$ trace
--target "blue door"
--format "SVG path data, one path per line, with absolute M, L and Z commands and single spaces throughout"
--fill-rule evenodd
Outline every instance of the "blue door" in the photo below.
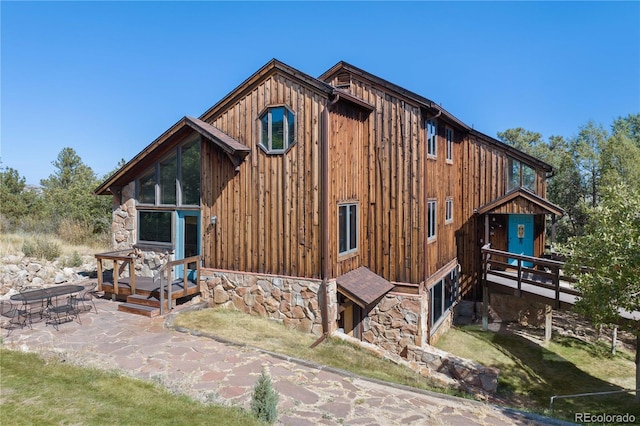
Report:
M 200 250 L 200 213 L 197 211 L 177 211 L 176 243 L 175 258 L 177 260 L 199 255 Z M 176 278 L 184 278 L 183 266 L 177 266 L 175 269 Z M 195 270 L 189 270 L 189 279 L 195 279 Z
M 529 256 L 534 256 L 534 238 L 533 215 L 519 214 L 512 214 L 508 216 L 508 252 Z M 517 265 L 517 259 L 513 259 L 509 258 L 509 263 L 513 265 Z M 529 262 L 523 262 L 523 266 L 532 268 L 533 264 Z

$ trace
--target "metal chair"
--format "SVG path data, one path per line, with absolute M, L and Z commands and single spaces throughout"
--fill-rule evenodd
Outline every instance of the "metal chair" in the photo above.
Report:
M 9 326 L 19 326 L 22 328 L 27 325 L 32 329 L 30 314 L 21 304 L 14 304 L 9 299 L 0 301 L 0 316 L 8 318 L 7 322 Z M 4 323 L 2 323 L 3 328 L 8 328 L 7 337 L 15 328 L 6 327 Z
M 72 297 L 65 297 L 63 303 L 57 303 L 57 299 L 49 305 L 46 311 L 47 318 L 46 324 L 52 324 L 56 330 L 59 330 L 58 326 L 62 323 L 73 321 L 74 318 L 81 324 L 77 303 L 74 303 Z
M 93 299 L 98 296 L 96 293 L 97 283 L 93 283 L 85 286 L 84 290 L 77 294 L 70 297 L 71 301 L 75 305 L 80 313 L 80 305 L 82 305 L 82 312 L 88 312 L 93 307 L 95 313 L 97 313 L 97 308 Z

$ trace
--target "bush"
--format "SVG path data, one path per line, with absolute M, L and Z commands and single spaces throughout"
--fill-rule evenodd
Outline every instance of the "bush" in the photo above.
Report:
M 26 257 L 43 258 L 52 262 L 61 255 L 61 247 L 57 242 L 49 238 L 37 236 L 38 237 L 30 237 L 26 238 L 23 244 L 22 250 Z
M 65 218 L 60 221 L 57 232 L 58 236 L 65 242 L 76 245 L 89 244 L 93 237 L 93 230 L 91 226 L 79 220 Z
M 69 257 L 65 260 L 64 265 L 66 267 L 77 267 L 75 268 L 82 266 L 83 262 L 82 256 L 76 251 L 74 251 L 72 256 Z
M 251 411 L 258 419 L 271 424 L 277 420 L 277 406 L 279 398 L 278 392 L 273 388 L 271 380 L 268 374 L 263 370 L 254 388 L 251 403 Z

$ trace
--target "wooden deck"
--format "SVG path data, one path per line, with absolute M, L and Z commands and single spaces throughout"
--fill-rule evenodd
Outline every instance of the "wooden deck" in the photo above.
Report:
M 552 260 L 537 258 L 491 249 L 486 246 L 482 248 L 483 260 L 483 278 L 487 289 L 492 291 L 526 298 L 533 301 L 550 305 L 555 309 L 571 309 L 580 296 L 580 292 L 573 287 L 574 279 L 563 274 L 564 263 Z M 620 314 L 623 319 L 636 321 L 640 320 L 640 312 L 621 311 Z M 514 265 L 498 260 L 506 258 L 517 260 Z
M 152 277 L 135 276 L 135 294 L 160 298 L 160 285 L 157 279 L 155 283 Z M 181 279 L 172 281 L 171 295 L 173 300 L 183 297 L 189 296 L 199 292 L 199 287 L 197 283 L 193 281 L 187 281 L 187 290 L 185 295 L 184 288 L 184 281 Z M 118 281 L 118 291 L 117 296 L 121 296 L 125 297 L 133 294 L 131 290 L 131 278 L 120 278 Z M 108 273 L 103 274 L 102 289 L 105 293 L 114 294 L 114 284 L 112 274 Z M 168 295 L 168 290 L 164 292 Z

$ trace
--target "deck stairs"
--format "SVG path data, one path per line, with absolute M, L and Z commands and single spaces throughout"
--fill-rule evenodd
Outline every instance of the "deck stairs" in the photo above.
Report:
M 126 301 L 118 306 L 119 311 L 151 317 L 155 317 L 161 315 L 161 301 L 156 297 L 149 295 L 136 294 L 134 295 L 128 295 Z M 166 313 L 169 309 L 169 301 L 165 299 L 164 302 L 164 310 Z

